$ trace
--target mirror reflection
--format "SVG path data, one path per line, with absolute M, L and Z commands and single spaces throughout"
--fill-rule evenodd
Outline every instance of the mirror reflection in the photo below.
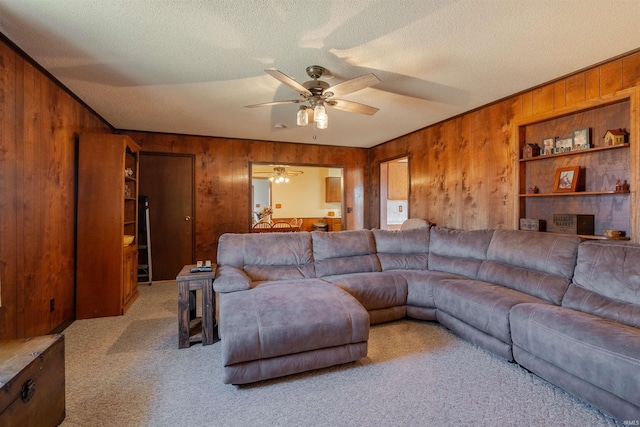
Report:
M 343 168 L 335 167 L 309 166 L 253 163 L 251 167 L 252 184 L 251 201 L 252 232 L 298 231 L 338 231 L 343 229 L 342 213 L 343 209 Z M 285 224 L 291 224 L 291 229 Z

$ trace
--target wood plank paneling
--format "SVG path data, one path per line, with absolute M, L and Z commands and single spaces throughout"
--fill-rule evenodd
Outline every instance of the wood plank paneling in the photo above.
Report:
M 195 156 L 196 169 L 195 174 L 195 198 L 196 212 L 195 255 L 196 259 L 216 259 L 218 238 L 221 234 L 229 232 L 240 233 L 249 232 L 251 223 L 250 208 L 250 187 L 249 164 L 253 162 L 308 165 L 341 166 L 345 167 L 345 212 L 343 212 L 348 229 L 364 228 L 364 222 L 366 149 L 321 146 L 315 145 L 192 136 L 163 134 L 127 131 L 126 133 L 140 144 L 143 152 L 166 152 L 190 154 Z
M 555 85 L 547 85 L 536 89 L 532 92 L 533 100 L 533 115 L 542 114 L 553 110 L 555 102 L 554 101 L 555 97 L 554 90 Z
M 0 310 L 0 339 L 5 339 L 48 334 L 74 319 L 75 257 L 75 134 L 85 130 L 111 131 L 108 125 L 74 98 L 8 44 L 0 39 L 0 229 L 0 264 L 2 303 Z M 54 309 L 50 310 L 50 300 L 54 300 Z
M 557 110 L 639 84 L 640 78 L 640 53 L 635 53 L 566 77 L 491 105 L 434 125 L 372 148 L 369 154 L 370 172 L 374 175 L 380 161 L 400 155 L 408 155 L 410 159 L 410 195 L 409 210 L 412 216 L 422 217 L 443 226 L 458 228 L 515 228 L 514 214 L 517 201 L 515 183 L 519 182 L 514 165 L 518 158 L 520 147 L 515 147 L 515 136 L 512 129 L 514 121 L 545 112 Z M 369 211 L 370 227 L 379 227 L 379 219 L 375 213 L 379 208 L 379 183 L 371 180 Z M 639 215 L 635 200 L 632 193 L 631 215 Z M 640 188 L 635 171 L 631 178 L 631 187 Z M 594 134 L 593 139 L 598 140 L 602 135 Z
M 602 94 L 613 93 L 622 89 L 623 85 L 622 78 L 622 68 L 623 64 L 622 59 L 601 65 L 600 82 L 600 90 Z
M 585 74 L 585 92 L 586 100 L 594 99 L 598 97 L 602 94 L 600 90 L 600 71 L 599 67 L 594 69 L 588 70 Z
M 17 176 L 16 111 L 15 106 L 17 102 L 16 66 L 17 56 L 9 47 L 0 42 L 0 237 L 0 292 L 0 339 L 5 339 L 17 336 L 17 311 L 18 307 L 17 268 L 17 185 Z
M 423 129 L 369 149 L 364 149 L 135 132 L 127 132 L 142 145 L 144 151 L 186 153 L 195 155 L 196 211 L 196 258 L 214 260 L 219 234 L 226 232 L 246 232 L 249 228 L 249 163 L 268 162 L 337 166 L 345 167 L 345 203 L 344 222 L 347 229 L 379 227 L 379 161 L 402 156 L 409 156 L 410 184 L 409 214 L 413 217 L 426 218 L 440 225 L 467 229 L 512 227 L 514 219 L 514 166 L 519 148 L 514 146 L 513 121 L 550 108 L 556 109 L 604 95 L 622 84 L 623 89 L 640 84 L 640 51 L 629 55 Z M 109 125 L 28 61 L 4 39 L 0 39 L 0 191 L 0 268 L 2 295 L 0 340 L 28 334 L 44 334 L 72 319 L 74 307 L 75 175 L 75 135 L 87 131 L 111 132 Z M 632 169 L 631 188 L 640 188 L 640 174 Z M 637 196 L 632 194 L 632 214 L 638 216 Z M 49 313 L 49 299 L 56 299 L 56 309 Z
M 586 78 L 585 73 L 580 73 L 569 77 L 564 80 L 566 85 L 566 106 L 568 106 L 583 102 L 586 98 L 586 84 L 585 86 Z
M 640 52 L 622 58 L 623 65 L 622 76 L 623 88 L 626 88 L 634 86 L 640 85 Z
M 557 82 L 553 85 L 554 89 L 554 109 L 566 107 L 566 80 L 562 80 Z

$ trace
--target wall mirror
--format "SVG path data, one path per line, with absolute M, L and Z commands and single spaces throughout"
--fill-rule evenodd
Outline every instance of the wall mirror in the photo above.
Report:
M 259 221 L 272 221 L 302 219 L 301 231 L 338 231 L 343 229 L 343 167 L 312 166 L 289 164 L 257 163 L 250 164 L 251 182 L 251 193 L 250 214 L 252 225 Z

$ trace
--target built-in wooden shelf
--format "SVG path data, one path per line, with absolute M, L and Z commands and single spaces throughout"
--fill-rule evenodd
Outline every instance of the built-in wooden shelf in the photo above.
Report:
M 569 152 L 559 153 L 547 155 L 542 155 L 534 157 L 520 159 L 520 162 L 536 161 L 556 158 L 566 156 L 573 156 L 595 152 L 607 150 L 625 148 L 630 146 L 629 142 L 623 144 L 613 145 L 611 146 L 597 147 L 581 150 L 574 150 Z
M 520 197 L 553 197 L 576 196 L 587 196 L 610 195 L 621 195 L 630 194 L 630 191 L 619 192 L 621 191 L 590 191 L 588 192 L 584 191 L 582 192 L 570 192 L 548 193 L 533 193 L 519 194 Z
M 628 241 L 631 239 L 628 237 L 609 237 L 598 235 L 579 235 L 577 236 L 584 239 L 593 240 L 613 240 Z

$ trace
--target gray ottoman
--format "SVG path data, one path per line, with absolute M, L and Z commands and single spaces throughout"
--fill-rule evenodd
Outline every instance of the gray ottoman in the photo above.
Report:
M 318 279 L 307 279 L 303 281 L 281 281 L 263 284 L 253 289 L 220 295 L 219 320 L 224 370 L 223 381 L 228 384 L 244 384 L 354 361 L 366 355 L 369 330 L 369 317 L 367 311 L 349 293 Z

